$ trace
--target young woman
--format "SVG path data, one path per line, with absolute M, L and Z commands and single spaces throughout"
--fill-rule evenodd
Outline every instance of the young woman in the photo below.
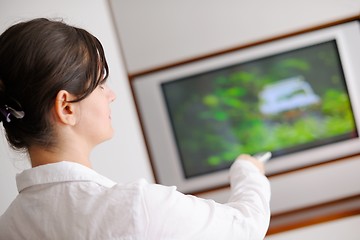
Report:
M 9 144 L 16 149 L 26 149 L 30 156 L 32 168 L 21 172 L 16 178 L 19 194 L 0 219 L 0 239 L 155 239 L 217 239 L 263 239 L 268 227 L 270 215 L 269 207 L 270 193 L 269 182 L 263 174 L 263 165 L 249 155 L 240 155 L 230 170 L 231 196 L 228 203 L 222 204 L 180 193 L 175 188 L 148 183 L 142 180 L 127 184 L 118 184 L 92 170 L 89 155 L 96 145 L 111 138 L 113 134 L 110 105 L 115 99 L 115 95 L 106 83 L 109 71 L 102 46 L 98 39 L 83 29 L 70 26 L 62 22 L 45 19 L 36 19 L 17 24 L 6 30 L 0 37 L 0 118 L 4 126 Z

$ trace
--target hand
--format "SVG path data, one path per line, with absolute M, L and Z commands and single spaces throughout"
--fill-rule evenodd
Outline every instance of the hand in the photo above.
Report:
M 262 174 L 265 174 L 265 169 L 264 164 L 255 158 L 247 154 L 243 154 L 239 155 L 236 159 L 236 160 L 243 161 L 248 161 L 255 165 L 259 170 Z

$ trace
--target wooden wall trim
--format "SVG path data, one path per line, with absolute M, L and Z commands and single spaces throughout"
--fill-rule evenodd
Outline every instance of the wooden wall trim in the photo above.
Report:
M 291 211 L 284 213 L 276 214 L 271 217 L 270 226 L 267 235 L 270 235 L 291 230 L 335 220 L 356 215 L 360 215 L 360 194 L 359 194 L 319 204 Z

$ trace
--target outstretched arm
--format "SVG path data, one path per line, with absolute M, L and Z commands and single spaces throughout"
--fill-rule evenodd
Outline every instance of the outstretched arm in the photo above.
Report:
M 147 216 L 147 239 L 205 239 L 209 240 L 214 239 L 224 239 L 228 240 L 235 239 L 263 239 L 269 226 L 270 212 L 269 208 L 270 194 L 270 188 L 268 180 L 263 174 L 263 165 L 253 158 L 247 155 L 241 155 L 234 163 L 230 170 L 231 195 L 228 203 L 224 204 L 219 204 L 212 200 L 206 200 L 189 195 L 185 195 L 177 191 L 175 187 L 167 187 L 159 185 L 150 185 L 144 188 L 144 205 Z

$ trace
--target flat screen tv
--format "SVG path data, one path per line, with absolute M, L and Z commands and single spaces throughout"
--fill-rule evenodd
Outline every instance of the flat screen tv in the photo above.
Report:
M 228 184 L 228 168 L 240 153 L 254 154 L 270 150 L 273 156 L 266 166 L 266 174 L 270 176 L 276 174 L 309 166 L 360 153 L 359 127 L 360 123 L 360 29 L 358 20 L 345 23 L 302 33 L 197 60 L 134 77 L 131 81 L 156 179 L 161 184 L 177 186 L 180 191 L 192 193 L 211 189 Z

